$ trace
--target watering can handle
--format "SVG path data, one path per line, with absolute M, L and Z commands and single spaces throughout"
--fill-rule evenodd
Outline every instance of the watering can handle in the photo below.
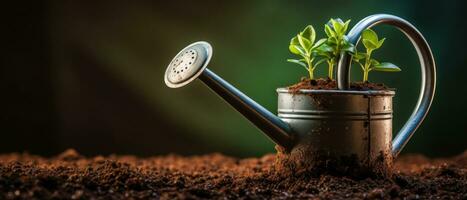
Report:
M 375 14 L 365 18 L 356 24 L 347 35 L 350 42 L 356 46 L 360 38 L 362 31 L 379 24 L 388 24 L 396 27 L 408 37 L 416 49 L 419 59 L 421 67 L 421 87 L 418 101 L 410 117 L 403 127 L 396 136 L 393 141 L 392 148 L 392 152 L 394 156 L 398 155 L 419 126 L 421 124 L 430 108 L 434 96 L 436 84 L 436 67 L 432 52 L 428 44 L 421 33 L 412 25 L 405 20 L 396 16 L 385 14 Z M 340 90 L 348 90 L 350 87 L 350 69 L 352 58 L 351 54 L 346 53 L 342 53 L 337 68 L 337 85 Z

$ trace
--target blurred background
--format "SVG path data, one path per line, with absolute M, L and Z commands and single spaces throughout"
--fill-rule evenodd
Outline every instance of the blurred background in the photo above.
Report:
M 1 96 L 0 101 L 0 153 L 25 151 L 46 156 L 56 154 L 68 148 L 74 148 L 85 155 L 108 154 L 113 153 L 146 156 L 174 153 L 186 155 L 219 152 L 235 156 L 257 156 L 274 151 L 274 145 L 257 129 L 199 81 L 179 89 L 170 89 L 165 86 L 163 76 L 166 67 L 175 54 L 188 44 L 200 40 L 210 41 L 215 53 L 209 68 L 269 110 L 276 112 L 277 100 L 275 88 L 293 84 L 307 74 L 304 69 L 285 61 L 293 56 L 288 52 L 289 39 L 309 24 L 315 25 L 319 37 L 324 37 L 323 25 L 331 18 L 353 19 L 351 25 L 370 14 L 385 13 L 397 15 L 414 24 L 424 35 L 431 46 L 436 59 L 438 70 L 437 92 L 431 111 L 403 153 L 421 153 L 431 156 L 445 156 L 458 154 L 467 148 L 467 129 L 465 125 L 467 109 L 467 87 L 464 83 L 467 72 L 466 39 L 467 31 L 465 21 L 467 14 L 464 1 L 393 1 L 290 1 L 267 0 L 254 1 L 211 1 L 42 1 L 18 2 L 3 6 L 2 19 L 2 53 L 0 79 Z M 384 47 L 373 54 L 378 60 L 394 62 L 404 70 L 399 73 L 370 73 L 370 81 L 383 83 L 398 90 L 394 102 L 394 135 L 411 113 L 417 99 L 420 85 L 420 71 L 415 50 L 403 34 L 393 28 L 382 25 L 375 28 L 379 35 L 387 38 Z M 361 80 L 361 70 L 355 66 L 352 71 L 353 80 Z M 327 69 L 323 66 L 317 74 L 324 77 Z

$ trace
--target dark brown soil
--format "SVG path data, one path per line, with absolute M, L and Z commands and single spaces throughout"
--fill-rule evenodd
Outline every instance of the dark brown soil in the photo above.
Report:
M 337 89 L 337 85 L 335 80 L 325 79 L 313 79 L 313 80 L 306 78 L 302 78 L 300 82 L 288 87 L 289 89 L 292 93 L 296 93 L 301 89 L 327 90 L 330 90 Z M 383 84 L 382 83 L 360 82 L 352 82 L 350 86 L 352 90 L 362 91 L 373 90 L 388 90 L 389 88 Z
M 438 198 L 449 199 L 467 199 L 467 151 L 456 157 L 444 159 L 429 159 L 420 155 L 406 155 L 399 158 L 395 165 L 396 171 L 392 178 L 380 179 L 371 178 L 359 179 L 342 176 L 322 175 L 310 176 L 306 174 L 284 175 L 274 169 L 275 155 L 270 154 L 259 158 L 238 159 L 217 154 L 187 157 L 172 155 L 147 158 L 139 158 L 132 156 L 116 156 L 85 158 L 71 149 L 56 157 L 46 158 L 24 154 L 0 155 L 0 199 L 141 199 L 213 199 L 236 199 L 240 198 L 255 199 L 347 199 L 434 199 Z

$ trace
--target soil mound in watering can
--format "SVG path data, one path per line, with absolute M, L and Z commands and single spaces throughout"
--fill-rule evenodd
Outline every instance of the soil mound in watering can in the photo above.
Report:
M 313 79 L 313 80 L 306 78 L 302 78 L 301 81 L 293 85 L 287 87 L 291 93 L 297 93 L 301 90 L 303 89 L 310 90 L 336 90 L 337 88 L 337 84 L 335 80 L 332 80 L 328 78 L 326 79 Z M 352 90 L 360 91 L 377 90 L 391 90 L 387 86 L 381 83 L 363 82 L 352 82 L 350 86 L 351 91 Z

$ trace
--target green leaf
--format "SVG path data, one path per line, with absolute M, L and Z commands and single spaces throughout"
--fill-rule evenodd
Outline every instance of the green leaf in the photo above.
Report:
M 328 37 L 327 44 L 330 46 L 335 47 L 337 44 L 339 40 L 337 39 L 339 38 L 333 37 L 329 38 Z
M 323 38 L 319 40 L 313 45 L 312 49 L 314 49 L 320 46 L 328 40 L 325 38 Z
M 291 53 L 298 55 L 306 55 L 306 53 L 302 47 L 298 45 L 289 45 L 289 49 Z
M 336 34 L 327 23 L 325 26 L 325 32 L 329 39 L 330 38 L 335 37 L 336 35 Z
M 318 47 L 317 50 L 319 52 L 326 53 L 330 53 L 334 52 L 334 48 L 327 44 L 328 43 L 324 43 Z
M 353 56 L 353 59 L 357 61 L 358 61 L 367 57 L 367 54 L 365 53 L 360 52 L 356 52 Z
M 331 20 L 332 27 L 335 31 L 337 34 L 338 35 L 342 35 L 342 30 L 344 25 L 343 24 L 342 20 L 338 19 L 331 19 L 330 22 Z
M 380 48 L 383 44 L 386 38 L 382 38 L 384 39 L 379 40 L 377 46 L 377 48 Z
M 366 48 L 372 50 L 376 49 L 377 48 L 377 44 L 373 43 L 372 41 L 367 39 L 363 39 L 363 41 L 362 41 L 365 47 Z
M 343 24 L 345 23 L 341 20 L 343 19 L 337 18 L 331 18 L 327 23 L 328 25 L 333 26 L 334 23 L 338 23 Z
M 370 59 L 370 61 L 371 65 L 375 66 L 380 64 L 380 62 L 375 59 Z
M 381 63 L 377 65 L 375 65 L 372 69 L 372 70 L 386 72 L 397 72 L 402 71 L 399 67 L 391 63 L 387 62 L 382 62 L 384 63 Z
M 347 20 L 344 24 L 343 29 L 343 33 L 345 34 L 347 32 L 349 24 L 351 20 Z
M 326 52 L 316 52 L 316 56 L 320 56 L 325 58 L 328 59 L 332 59 L 333 57 L 332 53 Z
M 346 42 L 345 43 L 343 47 L 342 46 L 342 51 L 354 53 L 356 51 L 355 47 L 352 43 Z
M 305 52 L 308 53 L 308 52 L 311 48 L 311 44 L 309 40 L 300 35 L 297 35 L 298 39 L 299 42 L 303 49 L 305 49 Z
M 378 37 L 377 35 L 373 30 L 369 29 L 365 29 L 362 33 L 362 39 L 365 40 L 365 39 L 370 41 L 377 46 L 378 42 Z
M 306 68 L 307 68 L 307 65 L 299 60 L 293 59 L 287 59 L 287 62 L 289 62 L 293 63 L 298 64 Z
M 327 60 L 329 59 L 325 58 L 322 58 L 324 59 L 321 59 L 315 63 L 314 67 L 315 65 L 315 67 Z
M 315 28 L 314 30 L 313 26 L 309 25 L 300 33 L 300 35 L 309 40 L 312 45 L 315 41 L 316 35 Z
M 296 36 L 292 38 L 290 42 L 290 45 L 300 45 L 298 40 L 297 36 Z

